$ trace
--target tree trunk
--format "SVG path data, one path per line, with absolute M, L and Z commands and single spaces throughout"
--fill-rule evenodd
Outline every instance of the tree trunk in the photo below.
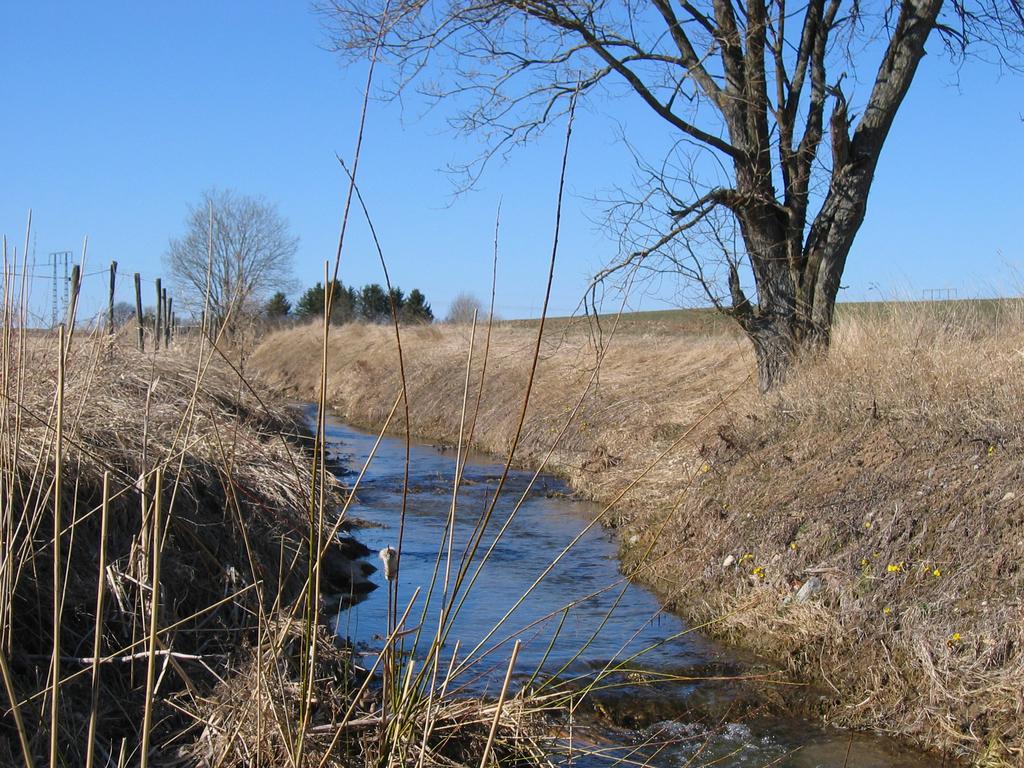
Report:
M 796 295 L 796 287 L 789 269 L 787 230 L 777 208 L 757 203 L 737 212 L 745 248 L 748 254 L 758 292 L 756 307 L 751 304 L 741 287 L 738 271 L 734 268 L 730 274 L 731 314 L 739 323 L 753 344 L 757 364 L 760 390 L 766 392 L 782 382 L 797 358 L 800 345 L 805 342 L 808 313 L 800 308 Z M 737 178 L 747 178 L 738 169 Z M 771 190 L 764 190 L 766 196 Z
M 856 234 L 865 217 L 868 196 L 882 147 L 925 51 L 924 45 L 935 24 L 944 0 L 904 0 L 864 113 L 852 134 L 845 98 L 836 86 L 836 103 L 830 122 L 833 167 L 828 192 L 808 232 L 802 256 L 795 264 L 792 257 L 799 248 L 790 219 L 784 217 L 780 208 L 763 202 L 776 199 L 770 178 L 750 161 L 764 145 L 763 137 L 736 159 L 736 187 L 743 205 L 735 209 L 757 288 L 758 305 L 753 307 L 740 288 L 735 268 L 730 275 L 731 314 L 738 320 L 753 343 L 757 361 L 760 387 L 763 392 L 781 383 L 800 355 L 825 353 L 830 345 L 835 304 L 847 258 Z M 747 135 L 740 126 L 731 126 L 734 141 Z M 797 231 L 803 231 L 801 216 Z
M 801 346 L 791 325 L 786 318 L 778 315 L 768 318 L 761 318 L 744 328 L 753 346 L 757 365 L 759 389 L 764 393 L 784 382 L 787 375 L 799 356 Z

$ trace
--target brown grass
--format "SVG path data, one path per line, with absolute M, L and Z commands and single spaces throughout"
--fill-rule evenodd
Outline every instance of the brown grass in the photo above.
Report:
M 286 400 L 261 397 L 238 370 L 246 356 L 235 348 L 227 359 L 196 335 L 156 354 L 135 351 L 131 339 L 79 334 L 65 348 L 58 333 L 21 333 L 8 306 L 0 337 L 4 355 L 0 370 L 0 745 L 0 765 L 39 765 L 56 760 L 70 765 L 329 766 L 400 764 L 424 766 L 480 764 L 483 755 L 520 764 L 540 764 L 548 752 L 547 711 L 559 704 L 515 691 L 498 704 L 446 693 L 449 679 L 404 673 L 420 660 L 387 653 L 406 617 L 399 621 L 375 664 L 368 668 L 321 623 L 351 591 L 351 557 L 327 532 L 343 524 L 345 498 L 332 477 L 313 474 L 312 438 Z M 383 692 L 381 658 L 395 667 L 386 673 L 404 683 Z
M 50 736 L 49 720 L 42 709 L 51 647 L 61 648 L 60 720 L 56 735 L 62 760 L 83 763 L 88 740 L 84 737 L 95 693 L 97 765 L 134 754 L 144 713 L 153 711 L 154 755 L 175 754 L 199 715 L 199 693 L 232 670 L 234 655 L 267 613 L 289 604 L 300 590 L 306 567 L 302 539 L 310 480 L 309 462 L 288 435 L 299 435 L 290 409 L 259 403 L 224 365 L 201 366 L 199 357 L 184 351 L 147 355 L 97 339 L 76 340 L 67 353 L 62 423 L 57 422 L 54 408 L 59 348 L 53 335 L 11 344 L 5 370 L 0 502 L 3 513 L 3 573 L 0 618 L 2 649 L 10 665 L 14 696 L 5 690 L 3 713 L 16 699 L 34 750 Z M 58 647 L 45 606 L 53 602 L 53 505 L 61 506 L 61 633 Z M 94 609 L 101 586 L 106 598 L 99 636 L 102 656 L 95 690 L 90 673 L 97 620 Z M 98 569 L 104 477 L 109 478 L 104 579 L 100 582 Z M 159 633 L 149 633 L 151 582 L 160 578 Z M 156 660 L 156 705 L 147 706 L 145 668 Z M 165 523 L 152 532 L 160 476 L 159 506 Z M 61 494 L 54 486 L 57 455 L 60 459 Z M 0 742 L 12 736 L 4 716 Z
M 582 394 L 587 393 L 582 405 L 548 462 L 549 469 L 569 477 L 575 486 L 598 498 L 605 498 L 635 476 L 637 469 L 655 458 L 706 411 L 720 404 L 747 374 L 748 355 L 741 341 L 727 337 L 675 339 L 658 334 L 625 336 L 611 345 L 595 377 L 599 348 L 582 328 L 548 336 L 542 348 L 537 378 L 516 460 L 520 466 L 533 466 L 542 460 Z M 411 326 L 402 333 L 409 393 L 412 433 L 450 444 L 457 442 L 470 333 L 469 326 Z M 331 332 L 328 403 L 350 424 L 379 427 L 400 390 L 393 333 L 383 326 L 346 325 Z M 494 328 L 480 408 L 475 417 L 474 447 L 498 455 L 506 455 L 512 442 L 529 371 L 536 330 L 505 325 Z M 308 362 L 319 355 L 323 332 L 307 325 L 270 334 L 256 350 L 249 364 L 255 376 L 293 397 L 304 400 L 314 396 L 319 372 Z M 633 492 L 659 499 L 678 485 L 678 476 L 694 463 L 693 451 L 679 451 L 662 463 L 656 476 Z M 470 421 L 474 415 L 486 332 L 478 329 L 476 353 L 468 396 Z M 392 424 L 397 433 L 404 429 L 400 418 Z
M 1024 675 L 1024 613 L 1022 609 L 1024 534 L 1021 499 L 1024 392 L 1024 328 L 1018 306 L 1007 305 L 998 317 L 944 316 L 897 307 L 887 314 L 841 326 L 829 358 L 807 367 L 783 389 L 741 418 L 724 425 L 706 453 L 710 471 L 702 476 L 699 490 L 668 522 L 672 534 L 655 548 L 675 547 L 680 569 L 661 590 L 695 617 L 722 615 L 752 596 L 762 597 L 761 608 L 719 624 L 720 631 L 755 649 L 786 660 L 796 672 L 819 679 L 825 699 L 815 703 L 833 723 L 888 731 L 974 758 L 1018 765 L 1024 756 L 1019 679 Z M 779 600 L 813 573 L 823 580 L 823 591 L 813 603 L 787 607 Z M 634 535 L 653 536 L 650 524 L 638 523 Z M 730 554 L 738 565 L 721 567 Z
M 599 351 L 585 328 L 562 327 L 547 338 L 517 462 L 538 465 L 586 389 L 590 390 L 546 464 L 588 496 L 607 500 L 637 476 L 657 455 L 685 437 L 629 494 L 617 510 L 628 568 L 653 585 L 677 610 L 695 620 L 718 618 L 712 631 L 788 664 L 795 674 L 818 685 L 802 704 L 834 723 L 886 731 L 987 764 L 1012 764 L 1024 759 L 1019 680 L 1022 674 L 1024 521 L 1021 511 L 1024 327 L 1017 303 L 993 308 L 882 307 L 845 318 L 828 358 L 805 365 L 782 390 L 762 400 L 750 381 L 752 355 L 734 334 L 678 337 L 633 327 L 611 343 L 595 377 Z M 413 433 L 451 443 L 457 439 L 469 328 L 424 327 L 403 332 Z M 349 325 L 331 334 L 329 402 L 352 424 L 379 425 L 398 392 L 393 340 L 383 328 Z M 473 440 L 475 447 L 500 454 L 508 450 L 528 371 L 532 328 L 496 327 Z M 270 335 L 255 353 L 251 365 L 294 398 L 312 396 L 321 339 L 316 329 L 297 328 Z M 792 602 L 795 590 L 813 575 L 823 587 L 809 602 Z M 469 413 L 477 396 L 483 334 L 479 332 Z M 688 430 L 716 406 L 713 417 Z

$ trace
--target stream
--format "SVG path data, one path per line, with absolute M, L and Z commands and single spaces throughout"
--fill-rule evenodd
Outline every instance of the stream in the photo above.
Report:
M 574 766 L 608 766 L 620 758 L 663 766 L 791 766 L 795 768 L 922 768 L 936 763 L 881 736 L 828 729 L 805 720 L 758 714 L 755 687 L 727 679 L 769 669 L 689 630 L 680 618 L 663 611 L 654 595 L 644 587 L 625 582 L 618 568 L 616 544 L 611 533 L 593 523 L 601 508 L 574 498 L 560 479 L 541 474 L 482 568 L 453 623 L 442 653 L 447 663 L 458 640 L 460 661 L 481 657 L 456 678 L 462 692 L 498 696 L 515 636 L 521 641 L 515 680 L 522 684 L 542 665 L 542 674 L 583 685 L 617 662 L 622 667 L 604 678 L 605 685 L 580 712 L 579 737 L 603 756 L 574 756 Z M 456 450 L 413 443 L 397 598 L 399 616 L 418 586 L 422 591 L 404 627 L 423 625 L 425 634 L 436 632 L 445 562 L 425 619 L 422 606 L 438 560 L 438 545 L 445 540 L 456 464 Z M 404 482 L 405 444 L 401 438 L 384 437 L 359 486 L 348 516 L 365 523 L 355 538 L 375 551 L 397 543 Z M 453 547 L 456 563 L 470 540 L 476 523 L 490 502 L 503 467 L 494 457 L 471 454 L 466 461 L 456 507 Z M 337 633 L 368 649 L 380 648 L 387 633 L 388 589 L 379 569 L 368 578 L 381 587 L 338 615 Z M 345 485 L 352 485 L 378 437 L 327 418 L 327 457 Z M 475 557 L 470 577 L 529 484 L 533 473 L 512 470 Z M 315 407 L 309 407 L 308 420 L 315 425 Z M 530 595 L 506 616 L 532 585 Z M 551 565 L 577 536 L 579 540 Z M 366 561 L 381 566 L 373 555 Z

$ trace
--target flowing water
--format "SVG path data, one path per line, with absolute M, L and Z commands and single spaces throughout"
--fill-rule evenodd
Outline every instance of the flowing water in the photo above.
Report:
M 802 720 L 759 716 L 751 686 L 719 678 L 750 674 L 754 666 L 688 629 L 679 618 L 662 611 L 654 595 L 643 587 L 626 583 L 619 572 L 615 542 L 609 533 L 593 523 L 600 508 L 572 498 L 563 482 L 542 474 L 530 490 L 479 573 L 447 636 L 445 659 L 450 658 L 458 639 L 460 661 L 479 659 L 456 680 L 466 692 L 496 695 L 507 666 L 513 635 L 522 643 L 516 666 L 518 682 L 526 681 L 543 662 L 543 673 L 582 684 L 605 672 L 603 689 L 583 711 L 584 726 L 579 732 L 593 749 L 605 750 L 604 757 L 575 758 L 575 765 L 608 765 L 622 757 L 659 766 L 826 766 L 920 768 L 936 764 L 883 738 L 826 729 Z M 455 451 L 415 442 L 412 448 L 397 597 L 399 616 L 418 586 L 423 589 L 404 626 L 422 626 L 424 635 L 432 635 L 437 629 L 446 559 L 440 560 L 438 585 L 424 618 L 422 605 L 438 562 L 439 542 L 445 541 L 455 470 Z M 348 515 L 368 523 L 356 537 L 374 550 L 398 543 L 404 481 L 405 441 L 384 437 L 359 489 Z M 472 455 L 466 461 L 454 519 L 452 580 L 477 522 L 491 500 L 503 466 L 492 457 Z M 338 633 L 369 649 L 379 648 L 387 629 L 388 591 L 380 571 L 369 579 L 383 586 L 338 616 Z M 328 454 L 347 485 L 353 483 L 377 437 L 327 419 Z M 470 578 L 531 481 L 532 473 L 512 470 L 465 581 Z

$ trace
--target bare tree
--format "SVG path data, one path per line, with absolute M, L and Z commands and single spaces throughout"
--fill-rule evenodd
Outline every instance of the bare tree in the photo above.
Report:
M 183 301 L 196 314 L 204 307 L 208 291 L 210 318 L 219 327 L 231 319 L 261 308 L 264 299 L 290 282 L 292 262 L 298 246 L 298 239 L 290 234 L 287 221 L 278 213 L 276 206 L 261 199 L 239 194 L 229 190 L 207 190 L 198 204 L 189 208 L 185 234 L 179 239 L 171 239 L 165 260 Z
M 479 299 L 470 293 L 466 292 L 461 292 L 452 300 L 445 318 L 445 323 L 454 324 L 467 324 L 472 323 L 475 313 L 482 318 L 483 312 L 483 306 Z
M 119 301 L 114 304 L 113 311 L 114 329 L 118 329 L 134 318 L 135 314 L 135 308 L 132 303 L 124 301 Z
M 763 390 L 780 381 L 802 350 L 828 348 L 839 282 L 855 236 L 865 216 L 868 195 L 884 142 L 930 42 L 945 47 L 956 60 L 983 44 L 1006 64 L 1017 60 L 1022 30 L 1021 0 L 807 0 L 798 4 L 780 0 L 336 0 L 323 9 L 335 26 L 337 50 L 358 56 L 375 49 L 379 29 L 385 29 L 380 50 L 397 65 L 397 86 L 404 87 L 428 68 L 434 79 L 426 91 L 437 98 L 455 96 L 457 129 L 484 134 L 489 149 L 465 166 L 471 182 L 493 155 L 530 138 L 565 111 L 571 93 L 624 94 L 661 119 L 673 147 L 663 160 L 640 156 L 639 184 L 633 196 L 615 207 L 627 224 L 627 247 L 599 280 L 640 269 L 680 272 L 696 281 L 712 302 L 735 319 L 753 342 Z

